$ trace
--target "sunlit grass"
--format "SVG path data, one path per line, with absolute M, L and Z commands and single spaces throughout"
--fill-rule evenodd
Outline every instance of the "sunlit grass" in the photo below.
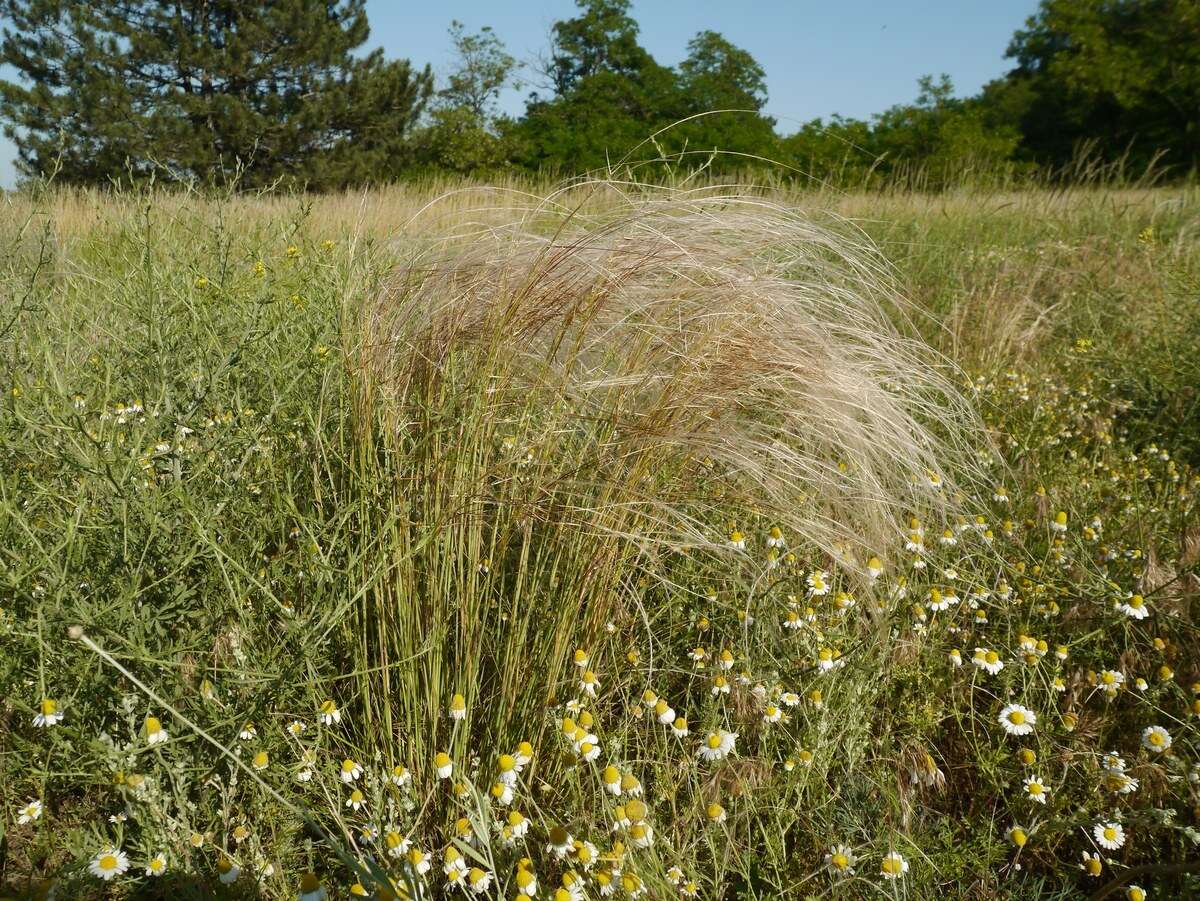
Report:
M 1196 650 L 1199 338 L 1195 196 L 1185 190 L 855 197 L 709 185 L 668 190 L 607 181 L 553 187 L 515 182 L 497 187 L 431 184 L 336 198 L 59 194 L 9 198 L 3 221 L 0 459 L 0 800 L 5 810 L 0 882 L 20 896 L 53 879 L 62 898 L 146 890 L 176 896 L 340 897 L 353 892 L 513 897 L 536 881 L 538 897 L 873 897 L 1074 897 L 1120 877 L 1171 898 L 1197 889 L 1175 864 L 1197 859 Z M 1034 714 L 1033 730 L 1000 719 L 1011 708 Z

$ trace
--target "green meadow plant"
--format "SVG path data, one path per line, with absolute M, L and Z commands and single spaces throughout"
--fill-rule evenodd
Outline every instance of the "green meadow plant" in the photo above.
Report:
M 483 186 L 440 181 L 352 196 L 57 192 L 5 197 L 0 235 L 0 893 L 20 897 L 504 898 L 1049 897 L 1185 897 L 1198 890 L 1200 669 L 1195 628 L 1200 556 L 1189 291 L 1197 271 L 1195 194 L 1173 191 L 846 196 L 717 183 L 659 187 L 614 181 Z

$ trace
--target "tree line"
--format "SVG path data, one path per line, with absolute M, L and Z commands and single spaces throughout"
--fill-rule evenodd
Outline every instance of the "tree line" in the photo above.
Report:
M 0 117 L 18 149 L 18 170 L 29 179 L 54 171 L 60 181 L 85 185 L 153 178 L 204 183 L 232 179 L 249 188 L 282 183 L 329 190 L 441 171 L 487 176 L 506 171 L 575 174 L 622 165 L 727 171 L 760 168 L 848 184 L 920 170 L 933 186 L 968 170 L 1041 171 L 1071 177 L 1081 156 L 1138 170 L 1155 165 L 1184 178 L 1200 162 L 1200 2 L 1186 0 L 1045 0 L 1009 43 L 1011 70 L 972 97 L 957 97 L 947 76 L 921 78 L 916 99 L 865 119 L 816 119 L 783 136 L 764 110 L 768 95 L 764 70 L 749 52 L 711 30 L 694 35 L 681 64 L 663 66 L 642 46 L 628 0 L 577 0 L 577 15 L 553 24 L 548 51 L 534 62 L 519 64 L 489 27 L 473 33 L 456 21 L 449 28 L 456 64 L 439 84 L 428 67 L 361 51 L 370 34 L 364 0 L 0 0 L 4 25 L 0 59 L 17 71 L 16 80 L 0 82 Z M 501 115 L 497 98 L 511 84 L 530 89 L 522 116 Z

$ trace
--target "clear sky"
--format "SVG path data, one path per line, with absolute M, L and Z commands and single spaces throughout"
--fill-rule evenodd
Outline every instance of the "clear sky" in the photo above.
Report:
M 711 28 L 752 53 L 765 68 L 770 96 L 767 111 L 778 119 L 780 132 L 790 132 L 801 122 L 838 113 L 861 118 L 916 97 L 916 79 L 923 74 L 949 73 L 959 94 L 969 94 L 1010 68 L 1003 55 L 1012 34 L 1037 7 L 1037 0 L 919 0 L 905 3 L 880 0 L 634 0 L 634 14 L 641 27 L 641 41 L 660 63 L 674 65 L 686 55 L 686 43 L 698 31 Z M 516 58 L 529 61 L 546 49 L 551 23 L 574 14 L 574 0 L 446 0 L 440 3 L 399 0 L 368 0 L 367 7 L 372 27 L 371 46 L 382 46 L 388 55 L 430 64 L 442 75 L 451 63 L 446 27 L 456 17 L 471 31 L 490 24 Z M 0 186 L 12 186 L 14 147 L 0 137 Z M 528 88 L 506 92 L 502 106 L 509 113 L 520 113 Z M 13 77 L 12 71 L 0 70 L 4 77 Z

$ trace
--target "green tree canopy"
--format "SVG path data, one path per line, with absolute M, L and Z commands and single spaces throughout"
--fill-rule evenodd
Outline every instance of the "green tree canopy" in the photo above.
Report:
M 575 0 L 582 15 L 555 23 L 552 29 L 552 47 L 549 70 L 557 95 L 565 95 L 583 79 L 603 71 L 636 78 L 652 61 L 650 55 L 638 42 L 639 27 L 630 14 L 630 0 Z
M 455 57 L 455 65 L 446 78 L 446 86 L 437 92 L 430 109 L 428 119 L 413 135 L 414 161 L 418 166 L 464 173 L 486 174 L 506 164 L 505 146 L 497 131 L 497 102 L 500 92 L 512 79 L 517 63 L 491 28 L 485 26 L 477 33 L 469 33 L 459 21 L 452 21 L 449 31 Z
M 671 156 L 687 151 L 683 164 L 700 165 L 713 150 L 730 151 L 733 159 L 717 157 L 716 164 L 742 166 L 753 156 L 770 156 L 775 147 L 774 122 L 759 112 L 766 100 L 765 72 L 755 59 L 714 31 L 701 32 L 688 44 L 689 55 L 676 70 L 660 65 L 638 42 L 638 26 L 629 13 L 629 0 L 576 0 L 580 15 L 553 26 L 550 62 L 545 71 L 554 94 L 549 97 L 531 95 L 524 118 L 505 129 L 514 161 L 523 166 L 577 172 L 599 169 L 624 161 L 639 163 L 662 151 Z M 741 110 L 746 112 L 702 116 L 711 110 Z
M 429 70 L 415 73 L 407 61 L 385 61 L 380 50 L 356 58 L 369 33 L 363 0 L 129 0 L 99 4 L 67 0 L 0 0 L 0 10 L 7 21 L 0 57 L 19 72 L 20 82 L 0 82 L 0 113 L 9 121 L 5 131 L 18 145 L 20 171 L 34 176 L 62 160 L 61 180 L 96 184 L 129 172 L 136 178 L 156 171 L 177 179 L 220 179 L 242 169 L 242 182 L 250 187 L 285 179 L 326 187 L 380 179 L 396 173 L 407 158 L 406 136 L 433 89 Z
M 1083 141 L 1109 158 L 1130 152 L 1134 164 L 1145 164 L 1158 150 L 1166 151 L 1168 164 L 1191 169 L 1200 161 L 1200 2 L 1186 0 L 1043 0 L 1039 9 L 1015 35 L 1007 53 L 1017 66 L 1006 78 L 987 86 L 984 102 L 1005 109 L 1022 131 L 1021 152 L 1030 158 L 1057 163 L 1068 162 Z

